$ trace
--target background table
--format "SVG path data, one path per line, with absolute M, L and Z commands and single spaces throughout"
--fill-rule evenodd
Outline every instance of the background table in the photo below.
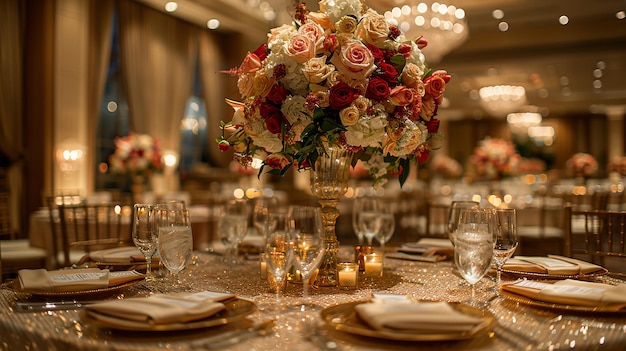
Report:
M 207 337 L 231 329 L 247 327 L 253 322 L 276 317 L 271 308 L 275 303 L 275 296 L 265 281 L 259 277 L 258 261 L 248 261 L 236 266 L 230 266 L 222 262 L 222 256 L 197 253 L 193 261 L 181 274 L 182 280 L 195 291 L 205 290 L 234 293 L 255 302 L 260 309 L 246 319 L 232 325 L 194 331 L 148 335 L 136 332 L 124 333 L 101 330 L 80 320 L 79 311 L 64 311 L 25 313 L 15 313 L 11 306 L 16 297 L 14 291 L 3 289 L 0 294 L 0 350 L 30 349 L 35 350 L 144 350 L 160 348 L 175 350 L 191 350 L 193 345 Z M 324 327 L 322 332 L 345 350 L 428 350 L 435 348 L 445 350 L 587 350 L 592 349 L 621 350 L 626 343 L 626 320 L 624 316 L 562 315 L 556 312 L 525 306 L 500 297 L 491 300 L 489 308 L 499 325 L 469 340 L 431 343 L 427 342 L 401 342 L 376 339 L 347 334 Z M 432 263 L 387 259 L 385 263 L 385 275 L 370 286 L 362 281 L 357 290 L 346 291 L 335 288 L 322 288 L 311 291 L 312 301 L 324 307 L 352 301 L 367 300 L 373 291 L 407 295 L 419 299 L 454 301 L 466 300 L 469 296 L 469 287 L 457 274 L 450 261 Z M 317 350 L 315 346 L 303 337 L 299 330 L 301 313 L 292 311 L 279 316 L 276 327 L 270 335 L 247 340 L 229 348 L 235 350 Z M 289 284 L 282 302 L 290 305 L 300 300 L 301 285 Z M 478 285 L 479 297 L 485 300 L 494 294 L 492 276 L 483 279 Z M 121 296 L 145 295 L 147 291 L 139 284 L 122 291 Z M 351 248 L 343 247 L 339 256 L 341 260 L 351 259 Z

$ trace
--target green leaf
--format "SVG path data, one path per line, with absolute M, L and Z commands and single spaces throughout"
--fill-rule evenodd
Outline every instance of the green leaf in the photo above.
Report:
M 400 164 L 402 167 L 402 171 L 399 177 L 400 186 L 402 187 L 406 181 L 410 172 L 410 160 L 408 159 L 402 159 L 400 160 Z

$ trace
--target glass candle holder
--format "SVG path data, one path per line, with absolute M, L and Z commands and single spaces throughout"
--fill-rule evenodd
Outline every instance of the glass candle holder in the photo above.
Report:
M 358 282 L 359 265 L 356 263 L 337 263 L 338 281 L 338 286 L 342 289 L 348 290 L 351 289 L 356 289 Z
M 259 260 L 260 266 L 260 275 L 262 279 L 266 279 L 267 277 L 267 265 L 266 258 L 267 254 L 265 253 L 260 253 L 259 256 L 260 262 Z
M 364 275 L 367 277 L 381 277 L 383 273 L 383 256 L 375 253 L 374 253 L 364 255 L 364 264 L 365 270 Z

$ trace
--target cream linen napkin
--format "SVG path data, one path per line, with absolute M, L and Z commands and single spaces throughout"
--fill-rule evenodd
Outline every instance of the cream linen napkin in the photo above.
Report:
M 470 331 L 480 325 L 483 320 L 481 318 L 468 315 L 460 312 L 451 307 L 447 302 L 421 302 L 413 303 L 384 302 L 382 303 L 372 302 L 356 305 L 355 309 L 359 317 L 363 319 L 369 326 L 377 330 L 385 330 L 409 332 L 461 332 Z
M 551 284 L 536 281 L 524 280 L 503 284 L 501 289 L 508 291 L 536 300 L 541 301 L 569 305 L 599 307 L 609 307 L 615 310 L 622 310 L 626 308 L 626 284 L 620 284 L 616 286 L 605 284 L 567 279 Z
M 121 246 L 123 247 L 118 247 L 107 249 L 90 252 L 87 256 L 87 260 L 98 262 L 121 263 L 131 263 L 131 257 L 139 256 L 144 257 L 142 253 L 136 247 L 130 246 Z M 84 258 L 80 260 L 83 261 Z
M 603 269 L 603 267 L 587 262 L 571 258 L 555 255 L 548 255 L 547 257 L 533 256 L 516 256 L 508 260 L 503 267 L 505 269 L 523 272 L 538 273 L 544 273 L 556 275 L 586 274 L 598 271 Z
M 146 276 L 136 271 L 127 271 L 111 272 L 107 269 L 89 268 L 87 269 L 75 269 L 48 271 L 44 269 L 37 269 L 33 270 L 23 269 L 18 272 L 18 279 L 22 290 L 27 291 L 62 292 L 73 292 L 114 287 L 130 281 L 142 279 Z
M 129 298 L 121 300 L 113 300 L 92 304 L 85 307 L 88 312 L 92 312 L 93 317 L 117 324 L 121 326 L 134 324 L 138 322 L 153 325 L 160 325 L 178 323 L 185 323 L 210 317 L 223 310 L 226 306 L 221 302 L 236 296 L 231 294 L 222 294 L 205 291 L 197 293 L 165 294 L 158 294 L 145 298 Z

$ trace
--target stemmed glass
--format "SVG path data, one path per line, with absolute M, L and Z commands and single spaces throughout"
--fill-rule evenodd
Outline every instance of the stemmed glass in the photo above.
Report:
M 461 209 L 467 208 L 478 207 L 480 203 L 473 201 L 453 201 L 451 204 L 448 216 L 448 221 L 447 225 L 448 233 L 449 238 L 452 244 L 455 245 L 455 234 L 459 221 L 459 216 Z
M 271 211 L 276 211 L 278 207 L 278 199 L 275 197 L 261 196 L 263 197 L 256 198 L 253 210 L 252 221 L 257 233 L 265 237 L 267 233 L 266 232 L 266 228 L 268 224 L 269 215 Z M 272 226 L 270 225 L 269 230 L 272 230 Z
M 318 308 L 318 306 L 310 303 L 308 293 L 309 285 L 309 281 L 313 272 L 318 268 L 323 258 L 325 251 L 323 236 L 324 232 L 320 208 L 309 206 L 292 206 L 289 210 L 289 220 L 292 224 L 291 244 L 293 249 L 294 264 L 295 268 L 299 270 L 302 276 L 303 290 L 303 302 L 300 306 L 301 310 Z
M 179 279 L 179 272 L 185 268 L 191 257 L 193 246 L 193 237 L 190 222 L 189 211 L 186 209 L 168 209 L 160 207 L 156 209 L 158 228 L 158 250 L 162 261 L 165 266 L 172 275 L 176 286 L 181 287 L 181 282 Z
M 293 255 L 293 250 L 291 242 L 293 227 L 291 221 L 286 213 L 270 213 L 268 223 L 275 223 L 274 228 L 267 228 L 267 234 L 265 244 L 265 255 L 267 267 L 267 271 L 271 274 L 275 281 L 276 297 L 276 305 L 278 310 L 280 303 L 280 292 L 286 281 L 287 272 L 291 266 Z
M 379 242 L 381 246 L 382 255 L 384 256 L 385 252 L 385 247 L 386 243 L 390 240 L 394 233 L 395 229 L 395 217 L 393 212 L 391 208 L 387 207 L 381 206 L 378 219 L 380 223 L 379 224 L 379 229 L 375 237 Z
M 371 246 L 374 238 L 380 230 L 380 222 L 378 219 L 380 215 L 380 209 L 381 205 L 378 198 L 373 196 L 355 197 L 354 212 L 356 216 L 357 233 L 362 233 L 366 239 L 369 246 Z
M 219 237 L 223 244 L 227 247 L 225 261 L 232 264 L 238 262 L 238 243 L 244 238 L 247 233 L 248 229 L 249 212 L 247 200 L 239 199 L 233 199 L 224 204 L 220 225 Z
M 475 284 L 483 278 L 490 266 L 493 254 L 494 244 L 494 229 L 493 210 L 480 208 L 461 209 L 459 218 L 459 222 L 455 240 L 456 243 L 454 252 L 456 265 L 461 275 L 471 286 L 471 297 L 469 304 L 474 306 L 478 305 L 475 298 Z
M 493 253 L 493 261 L 497 269 L 496 290 L 497 290 L 501 283 L 501 274 L 502 268 L 505 263 L 514 253 L 518 245 L 518 241 L 516 229 L 516 210 L 509 208 L 500 208 L 494 210 L 495 232 L 495 243 Z
M 152 258 L 157 249 L 157 229 L 155 219 L 154 206 L 147 204 L 134 204 L 133 209 L 132 238 L 135 245 L 145 257 L 146 261 L 146 281 L 153 281 L 154 279 L 151 268 Z

